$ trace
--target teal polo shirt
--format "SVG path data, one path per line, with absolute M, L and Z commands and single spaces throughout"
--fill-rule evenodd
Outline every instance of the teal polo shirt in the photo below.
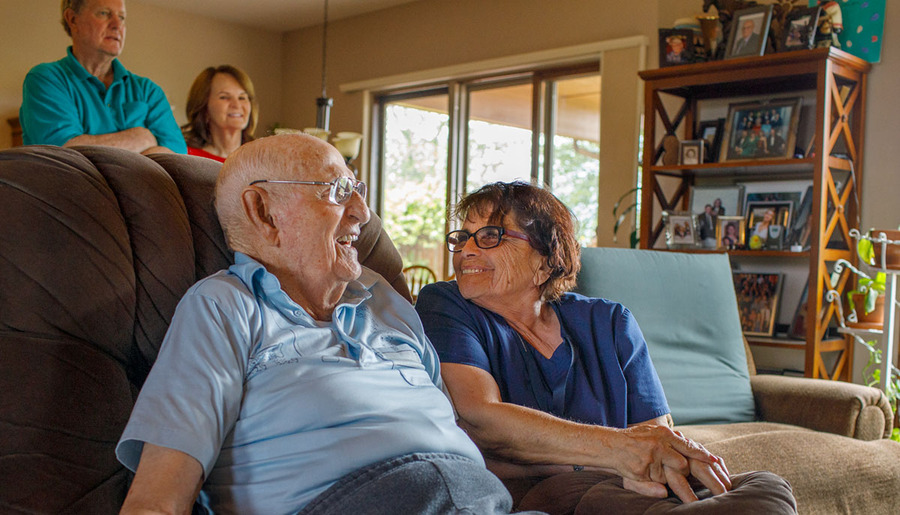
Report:
M 59 61 L 37 65 L 26 76 L 23 86 L 23 102 L 19 112 L 25 145 L 44 144 L 61 146 L 71 139 L 84 134 L 99 135 L 118 132 L 135 127 L 146 127 L 156 138 L 158 144 L 178 153 L 186 153 L 186 145 L 163 90 L 149 79 L 130 73 L 117 59 L 113 60 L 114 79 L 109 88 L 85 69 L 74 57 L 71 45 L 67 50 L 67 56 Z

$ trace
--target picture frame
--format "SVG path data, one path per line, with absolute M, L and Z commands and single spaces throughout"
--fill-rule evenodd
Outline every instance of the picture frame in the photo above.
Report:
M 659 67 L 665 67 L 686 64 L 693 62 L 695 50 L 694 47 L 694 32 L 690 29 L 658 29 L 659 37 Z
M 811 49 L 814 45 L 820 8 L 819 6 L 806 8 L 795 8 L 790 11 L 786 17 L 784 22 L 782 38 L 780 42 L 780 51 L 792 51 L 796 50 Z
M 719 162 L 747 160 L 776 159 L 788 159 L 793 157 L 797 129 L 803 98 L 797 97 L 779 99 L 734 103 L 730 104 L 726 118 L 724 134 L 719 154 Z
M 666 242 L 669 249 L 679 249 L 696 248 L 699 242 L 698 235 L 698 217 L 694 214 L 684 211 L 678 211 L 666 210 L 662 212 L 662 217 L 666 232 Z
M 690 189 L 690 212 L 698 215 L 704 213 L 707 204 L 712 207 L 713 213 L 716 217 L 724 215 L 743 215 L 744 186 L 740 184 L 732 186 L 713 186 L 709 187 L 701 186 L 695 186 Z
M 746 231 L 745 245 L 751 250 L 782 250 L 786 235 L 790 226 L 792 207 L 792 201 L 760 201 L 758 202 L 748 202 L 745 209 Z
M 690 212 L 698 216 L 698 238 L 702 247 L 712 249 L 717 248 L 716 222 L 719 217 L 728 214 L 733 215 L 741 213 L 741 205 L 743 194 L 743 188 L 739 185 L 722 187 L 708 187 L 698 186 L 692 187 L 689 193 L 690 197 Z
M 721 145 L 721 141 L 724 128 L 725 118 L 720 118 L 715 120 L 708 120 L 699 122 L 694 138 L 704 140 L 706 149 L 706 158 L 704 162 L 714 163 L 718 161 L 718 156 Z
M 787 335 L 790 338 L 804 340 L 806 339 L 806 319 L 808 304 L 808 296 L 809 284 L 807 279 L 807 282 L 803 289 L 798 305 L 791 320 Z
M 716 220 L 716 250 L 732 250 L 742 248 L 746 237 L 745 230 L 744 216 L 719 216 Z
M 739 10 L 734 12 L 731 23 L 731 27 L 725 52 L 724 59 L 754 56 L 760 56 L 764 54 L 772 17 L 773 5 L 763 5 Z
M 698 165 L 704 162 L 705 153 L 704 144 L 705 146 L 705 141 L 701 139 L 695 140 L 684 140 L 679 143 L 679 164 L 684 165 Z
M 785 246 L 793 251 L 802 251 L 809 250 L 810 246 L 811 225 L 813 188 L 811 184 L 807 189 L 802 198 L 801 202 L 795 212 L 789 233 L 786 240 Z
M 733 274 L 733 279 L 743 334 L 747 336 L 760 336 L 771 337 L 774 333 L 775 323 L 783 282 L 783 273 L 768 273 L 736 271 Z

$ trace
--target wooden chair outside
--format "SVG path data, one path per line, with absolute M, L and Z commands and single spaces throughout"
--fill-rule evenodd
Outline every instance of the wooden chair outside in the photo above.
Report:
M 427 266 L 419 265 L 412 265 L 403 269 L 403 273 L 405 278 L 412 298 L 413 304 L 416 302 L 419 291 L 426 285 L 437 281 L 437 277 L 434 271 Z

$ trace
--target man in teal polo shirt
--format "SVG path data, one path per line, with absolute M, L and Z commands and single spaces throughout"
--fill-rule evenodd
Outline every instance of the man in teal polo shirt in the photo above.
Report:
M 72 39 L 72 46 L 68 48 L 66 57 L 56 62 L 40 64 L 32 69 L 25 78 L 20 118 L 25 144 L 46 144 L 63 146 L 86 145 L 101 145 L 118 147 L 146 154 L 158 152 L 186 153 L 186 146 L 163 90 L 150 80 L 130 73 L 117 59 L 123 50 L 125 38 L 125 0 L 62 0 L 62 24 Z

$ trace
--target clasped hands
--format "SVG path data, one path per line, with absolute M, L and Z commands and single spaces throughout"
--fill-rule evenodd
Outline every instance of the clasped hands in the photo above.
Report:
M 729 474 L 723 459 L 708 452 L 703 446 L 664 426 L 652 425 L 636 425 L 623 430 L 619 433 L 624 437 L 617 450 L 621 453 L 618 470 L 624 479 L 623 483 L 625 488 L 644 495 L 661 498 L 668 496 L 666 485 L 685 503 L 699 500 L 688 482 L 688 476 L 692 476 L 698 480 L 716 496 L 731 489 Z

